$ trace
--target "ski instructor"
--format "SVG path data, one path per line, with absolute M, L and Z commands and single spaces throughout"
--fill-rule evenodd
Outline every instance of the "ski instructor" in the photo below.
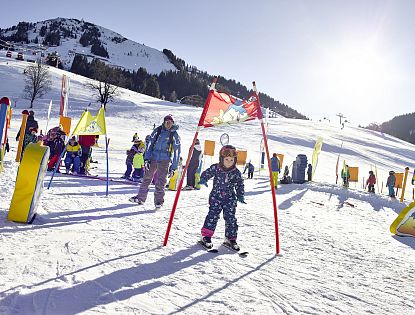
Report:
M 178 126 L 174 124 L 173 118 L 170 114 L 164 117 L 163 124 L 153 130 L 149 140 L 148 146 L 144 155 L 145 165 L 145 173 L 137 195 L 129 199 L 130 201 L 135 202 L 141 205 L 146 201 L 149 189 L 149 186 L 155 173 L 157 172 L 158 178 L 155 184 L 154 200 L 155 208 L 160 209 L 164 203 L 165 187 L 167 176 L 171 177 L 177 168 L 180 154 L 180 138 L 177 132 Z

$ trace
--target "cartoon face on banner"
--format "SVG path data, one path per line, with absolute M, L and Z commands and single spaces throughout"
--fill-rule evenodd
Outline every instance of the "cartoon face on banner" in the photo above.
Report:
M 257 98 L 254 94 L 247 100 L 242 100 L 222 92 L 213 91 L 209 104 L 207 104 L 208 108 L 203 124 L 204 127 L 209 127 L 217 125 L 238 123 L 257 118 L 258 116 L 259 103 Z

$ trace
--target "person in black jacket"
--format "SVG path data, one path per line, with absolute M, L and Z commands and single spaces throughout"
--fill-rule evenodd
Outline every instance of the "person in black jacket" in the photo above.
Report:
M 60 130 L 52 135 L 53 139 L 48 140 L 48 145 L 50 148 L 50 158 L 48 164 L 48 171 L 53 171 L 57 162 L 59 161 L 60 156 L 62 153 L 65 147 L 65 133 L 61 130 Z M 57 171 L 57 172 L 61 172 L 59 170 L 60 166 L 58 166 Z
M 312 179 L 312 164 L 308 164 L 307 175 L 308 177 L 308 181 L 311 181 Z
M 34 118 L 34 112 L 33 110 L 27 111 L 28 110 L 23 110 L 22 114 L 24 114 L 28 115 L 28 116 L 25 129 L 25 134 L 30 134 L 30 129 L 34 129 L 38 130 L 39 128 L 38 123 Z M 16 141 L 19 141 L 20 135 L 20 128 L 16 136 Z
M 199 166 L 202 154 L 201 147 L 199 139 L 196 139 L 194 149 L 188 166 L 187 173 L 187 185 L 182 189 L 185 190 L 191 190 L 195 189 L 196 184 L 195 179 L 195 175 Z

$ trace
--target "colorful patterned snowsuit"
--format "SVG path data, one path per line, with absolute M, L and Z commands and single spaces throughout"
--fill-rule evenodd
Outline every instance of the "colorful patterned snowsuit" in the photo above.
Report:
M 244 196 L 244 185 L 241 173 L 236 167 L 230 170 L 223 170 L 219 164 L 214 164 L 201 174 L 201 180 L 208 180 L 213 177 L 213 187 L 209 197 L 209 212 L 206 217 L 201 232 L 202 236 L 207 236 L 212 237 L 216 228 L 222 209 L 225 222 L 225 237 L 230 240 L 235 240 L 237 237 L 237 231 L 238 229 L 237 220 L 235 216 L 237 201 L 237 197 Z

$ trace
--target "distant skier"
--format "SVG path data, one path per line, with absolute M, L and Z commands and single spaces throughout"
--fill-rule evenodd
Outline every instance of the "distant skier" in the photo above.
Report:
M 276 153 L 273 153 L 273 157 L 269 160 L 271 160 L 271 164 L 273 179 L 274 184 L 275 188 L 277 188 L 278 182 L 278 177 L 280 170 L 280 162 Z
M 375 193 L 375 189 L 374 186 L 376 183 L 376 178 L 373 172 L 374 171 L 369 171 L 369 177 L 366 182 L 366 186 L 368 187 L 368 192 L 370 192 Z
M 389 174 L 388 179 L 387 177 L 386 187 L 388 187 L 389 191 L 389 197 L 395 198 L 395 190 L 394 190 L 396 182 L 395 172 L 394 171 L 390 171 Z
M 248 172 L 248 179 L 252 179 L 253 177 L 254 170 L 254 166 L 251 162 L 250 160 L 246 165 L 243 173 L 244 175 L 247 170 Z
M 345 165 L 341 172 L 341 176 L 343 180 L 343 186 L 347 188 L 348 187 L 349 187 L 350 174 L 349 170 L 349 166 L 347 165 Z
M 6 138 L 5 148 L 5 152 L 9 152 L 10 150 L 10 148 L 8 138 Z
M 309 181 L 313 180 L 312 179 L 312 164 L 308 164 L 307 174 L 308 180 Z
M 207 181 L 213 177 L 213 187 L 209 197 L 209 211 L 206 217 L 201 231 L 202 239 L 202 245 L 209 249 L 213 247 L 211 239 L 215 231 L 218 220 L 222 211 L 225 222 L 225 243 L 223 244 L 237 251 L 241 248 L 237 245 L 237 233 L 238 229 L 237 220 L 235 216 L 237 201 L 245 204 L 244 195 L 244 185 L 241 173 L 236 167 L 237 157 L 236 149 L 231 145 L 224 145 L 219 152 L 219 163 L 213 164 L 201 174 L 200 184 L 207 186 Z

